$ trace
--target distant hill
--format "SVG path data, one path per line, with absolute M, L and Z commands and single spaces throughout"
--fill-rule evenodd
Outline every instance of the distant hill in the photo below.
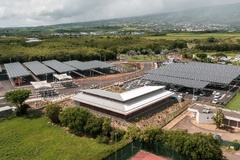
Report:
M 214 23 L 230 25 L 239 25 L 240 23 L 240 3 L 223 5 L 204 7 L 191 9 L 182 11 L 167 13 L 159 14 L 150 16 L 148 16 L 164 22 L 180 22 L 199 23 Z
M 183 23 L 199 25 L 200 24 L 202 25 L 207 24 L 217 24 L 240 28 L 240 3 L 237 3 L 233 4 L 222 5 L 203 7 L 190 9 L 181 11 L 165 13 L 150 15 L 134 17 L 114 19 L 107 20 L 103 20 L 87 22 L 75 23 L 55 25 L 53 26 L 72 27 L 78 25 L 85 26 L 83 25 L 90 26 L 96 26 L 103 25 L 105 26 L 109 25 L 114 26 L 128 25 L 135 26 L 148 26 L 152 27 L 154 25 L 172 29 L 179 23 L 183 24 Z

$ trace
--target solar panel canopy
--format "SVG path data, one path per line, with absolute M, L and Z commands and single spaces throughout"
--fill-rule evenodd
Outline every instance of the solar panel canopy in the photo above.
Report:
M 47 61 L 43 61 L 44 64 L 55 70 L 60 73 L 64 73 L 69 72 L 77 70 L 76 69 L 68 65 L 63 63 L 56 60 L 51 60 Z
M 230 83 L 236 78 L 240 75 L 240 67 L 236 66 L 226 65 L 214 64 L 204 63 L 194 62 L 191 62 L 187 63 L 175 63 L 164 66 L 157 69 L 148 71 L 148 75 L 146 78 L 155 80 L 156 81 L 163 82 L 167 83 L 167 81 L 171 81 L 168 83 L 173 83 L 190 87 L 199 88 L 201 88 L 206 84 L 202 82 L 208 82 L 208 83 L 212 82 L 215 83 L 228 84 Z M 186 82 L 180 82 L 184 80 Z M 189 83 L 184 83 L 187 82 Z
M 6 70 L 9 77 L 10 78 L 12 78 L 25 77 L 30 75 L 29 71 L 25 68 L 18 62 L 13 62 L 15 63 L 10 63 L 4 64 L 4 66 Z
M 27 62 L 23 63 L 26 67 L 30 69 L 34 74 L 38 76 L 38 75 L 42 75 L 55 73 L 55 71 L 49 68 L 45 65 L 41 63 L 38 61 L 30 61 L 32 62 Z
M 87 65 L 86 66 L 84 62 L 82 62 L 75 60 L 71 60 L 73 61 L 67 61 L 63 63 L 66 64 L 79 70 L 83 70 L 81 71 L 92 69 L 90 66 L 90 69 Z
M 152 75 L 150 74 L 144 77 L 143 78 L 143 79 L 152 81 L 166 83 L 170 84 L 174 84 L 187 87 L 194 88 L 202 88 L 206 87 L 209 83 L 209 82 L 202 81 L 198 81 L 187 79 L 172 77 L 168 77 L 164 76 Z
M 64 63 L 77 69 L 80 70 L 84 71 L 85 70 L 89 70 L 99 68 L 104 69 L 102 68 L 107 68 L 112 67 L 112 65 L 105 62 L 97 61 L 97 60 L 85 62 L 81 62 L 76 60 L 74 60 L 65 62 Z

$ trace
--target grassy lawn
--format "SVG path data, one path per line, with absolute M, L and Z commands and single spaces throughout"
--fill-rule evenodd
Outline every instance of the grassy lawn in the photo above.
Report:
M 240 110 L 240 94 L 238 93 L 227 105 L 225 108 L 227 109 L 236 110 Z
M 57 126 L 53 126 L 47 123 L 49 121 L 44 117 L 34 119 L 22 118 L 14 118 L 10 120 L 6 120 L 0 121 L 0 129 L 1 133 L 0 138 L 0 154 L 1 160 L 19 159 L 30 160 L 54 159 L 75 160 L 99 160 L 104 158 L 109 154 L 114 152 L 115 148 L 120 148 L 127 143 L 122 141 L 116 144 L 116 146 L 112 145 L 99 144 L 93 139 L 88 138 L 84 137 L 79 137 L 69 133 L 62 128 Z

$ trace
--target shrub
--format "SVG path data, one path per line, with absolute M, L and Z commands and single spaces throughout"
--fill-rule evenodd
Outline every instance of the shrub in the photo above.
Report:
M 61 107 L 59 105 L 55 104 L 51 104 L 46 106 L 46 111 L 45 115 L 50 119 L 52 123 L 60 123 L 59 116 L 61 109 Z
M 102 133 L 102 125 L 104 121 L 104 119 L 100 117 L 101 118 L 99 118 L 94 115 L 88 118 L 85 126 L 84 127 L 85 133 L 95 138 Z
M 234 150 L 237 150 L 235 151 L 239 150 L 239 147 L 238 140 L 235 139 L 233 142 L 234 144 Z
M 17 109 L 15 113 L 17 117 L 18 116 L 25 115 L 27 114 L 27 109 L 31 107 L 27 104 L 22 104 L 20 108 Z
M 85 133 L 84 126 L 86 125 L 88 118 L 89 118 L 94 115 L 88 110 L 84 108 L 80 107 L 70 107 L 72 108 L 68 108 L 61 112 L 59 118 L 62 125 L 69 128 L 70 129 L 75 132 L 78 132 Z

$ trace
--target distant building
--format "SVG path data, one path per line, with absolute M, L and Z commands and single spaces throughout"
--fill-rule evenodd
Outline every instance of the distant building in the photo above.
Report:
M 27 39 L 26 43 L 37 42 L 43 41 L 37 38 L 27 38 Z
M 81 106 L 93 110 L 119 118 L 126 120 L 130 120 L 148 113 L 150 113 L 163 108 L 171 101 L 171 97 L 174 93 L 164 90 L 164 86 L 147 86 L 139 88 L 133 90 L 122 93 L 115 93 L 104 90 L 96 89 L 90 89 L 82 90 L 82 92 L 72 97 L 72 98 L 77 106 Z

